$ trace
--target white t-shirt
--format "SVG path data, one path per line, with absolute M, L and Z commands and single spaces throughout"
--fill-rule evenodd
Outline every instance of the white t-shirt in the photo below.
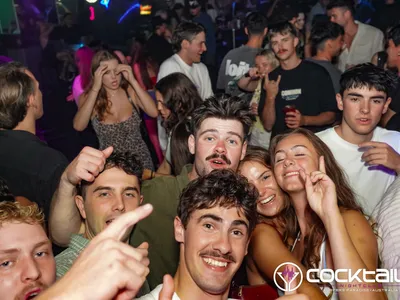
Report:
M 338 63 L 337 67 L 343 72 L 346 70 L 346 66 L 355 65 L 363 63 L 371 62 L 373 55 L 378 52 L 384 50 L 384 36 L 382 32 L 378 29 L 372 26 L 355 21 L 358 25 L 358 29 L 356 34 L 352 42 L 350 49 L 346 48 L 344 49 L 338 58 Z
M 162 289 L 163 285 L 164 284 L 160 284 L 148 294 L 137 299 L 142 300 L 159 300 L 159 295 Z M 180 299 L 176 293 L 175 292 L 171 300 L 180 300 Z M 235 300 L 230 298 L 229 298 L 226 300 Z
M 159 81 L 163 78 L 172 73 L 178 72 L 184 74 L 194 83 L 197 88 L 200 95 L 203 100 L 213 95 L 212 87 L 211 86 L 211 82 L 208 71 L 206 67 L 203 63 L 193 63 L 191 67 L 183 61 L 178 54 L 175 54 L 169 58 L 162 63 L 159 70 L 157 81 Z
M 364 151 L 354 144 L 347 142 L 339 136 L 334 128 L 330 128 L 316 134 L 326 143 L 332 152 L 335 158 L 347 175 L 350 185 L 355 193 L 359 203 L 367 215 L 371 215 L 375 207 L 381 200 L 388 187 L 396 179 L 396 172 L 382 166 L 367 166 L 361 161 L 361 157 Z M 371 141 L 382 142 L 386 143 L 392 147 L 396 152 L 400 152 L 400 133 L 396 131 L 391 131 L 378 127 L 374 131 Z

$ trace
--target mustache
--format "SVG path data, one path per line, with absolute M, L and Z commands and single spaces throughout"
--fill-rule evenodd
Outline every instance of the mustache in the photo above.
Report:
M 200 252 L 200 256 L 207 256 L 217 258 L 221 258 L 228 261 L 235 263 L 236 263 L 236 261 L 234 257 L 232 255 L 228 254 L 221 254 L 221 253 L 217 251 L 208 250 L 201 253 Z
M 19 292 L 15 299 L 18 300 L 23 300 L 25 299 L 25 295 L 30 291 L 35 289 L 39 289 L 41 290 L 40 293 L 42 293 L 48 286 L 43 284 L 42 282 L 38 282 L 31 284 L 28 286 L 26 286 L 20 293 Z
M 218 158 L 223 160 L 225 163 L 230 165 L 231 163 L 231 161 L 223 154 L 222 154 L 215 153 L 211 155 L 206 158 L 206 161 L 213 159 L 214 159 Z

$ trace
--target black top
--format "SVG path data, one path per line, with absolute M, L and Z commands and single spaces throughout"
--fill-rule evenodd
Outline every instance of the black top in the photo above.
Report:
M 307 61 L 302 61 L 296 68 L 289 70 L 283 70 L 280 66 L 269 74 L 270 80 L 277 80 L 278 75 L 281 75 L 281 79 L 278 94 L 275 101 L 276 115 L 276 119 L 275 124 L 272 130 L 272 137 L 283 132 L 288 129 L 285 123 L 285 114 L 283 110 L 286 105 L 294 105 L 296 109 L 306 116 L 316 116 L 323 112 L 331 111 L 334 112 L 338 111 L 335 98 L 335 94 L 332 82 L 329 73 L 322 67 L 314 63 Z M 259 106 L 259 113 L 261 117 L 265 101 L 266 94 L 264 89 L 262 89 Z M 303 127 L 315 132 L 321 131 L 330 126 L 307 126 Z
M 172 50 L 172 46 L 171 45 L 165 38 L 160 36 L 156 34 L 153 34 L 149 39 L 146 44 L 147 49 L 152 59 L 154 59 L 157 63 L 160 66 L 163 62 L 174 54 Z
M 398 23 L 400 12 L 400 3 L 396 3 L 392 4 L 387 4 L 382 7 L 375 12 L 373 16 L 370 24 L 380 29 L 381 31 L 386 32 L 386 31 L 389 27 L 395 25 L 397 21 Z
M 15 196 L 23 196 L 33 202 L 37 203 L 44 211 L 47 219 L 52 197 L 58 185 L 61 176 L 68 163 L 67 159 L 59 152 L 49 147 L 38 138 L 30 132 L 17 130 L 0 130 L 0 177 L 6 180 L 8 186 L 11 192 Z

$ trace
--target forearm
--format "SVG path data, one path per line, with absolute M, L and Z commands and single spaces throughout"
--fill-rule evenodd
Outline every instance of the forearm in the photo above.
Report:
M 376 270 L 369 270 L 365 263 L 358 252 L 351 239 L 342 216 L 339 210 L 335 212 L 328 215 L 330 216 L 323 222 L 326 229 L 330 243 L 332 257 L 335 270 L 342 269 L 351 270 L 351 274 L 355 274 L 359 269 L 372 271 Z M 385 299 L 384 293 L 377 292 L 367 288 L 361 293 L 357 293 L 344 290 L 339 292 L 340 298 L 341 300 L 354 299 L 360 299 L 364 300 L 371 299 Z M 348 272 L 339 272 L 337 277 L 343 280 L 346 280 L 346 284 L 356 284 L 357 286 L 362 283 L 355 279 L 351 281 L 349 279 Z M 358 278 L 363 281 L 362 271 L 360 271 Z M 373 279 L 375 276 L 365 276 L 369 279 Z
M 275 98 L 273 98 L 266 96 L 266 99 L 262 114 L 262 119 L 263 125 L 266 130 L 270 132 L 272 129 L 275 123 L 276 119 L 275 102 Z
M 158 113 L 157 108 L 154 101 L 150 95 L 141 87 L 137 80 L 135 80 L 130 83 L 135 92 L 138 97 L 138 104 L 141 109 L 148 115 L 151 117 L 157 117 Z
M 75 204 L 74 199 L 76 195 L 76 187 L 69 183 L 64 173 L 61 178 L 59 186 L 53 197 L 51 206 L 49 222 L 49 231 L 51 239 L 57 244 L 61 246 L 68 246 L 72 234 L 78 233 L 81 225 L 81 220 L 79 212 Z
M 303 116 L 304 118 L 304 122 L 303 126 L 317 126 L 328 125 L 333 123 L 335 119 L 335 113 L 333 112 L 324 112 L 316 116 Z
M 249 77 L 243 76 L 242 77 L 238 82 L 238 86 L 243 90 L 250 92 L 254 92 L 257 87 L 258 80 L 253 80 Z
M 88 95 L 85 97 L 87 97 L 83 104 L 79 107 L 77 112 L 73 120 L 73 127 L 78 131 L 83 131 L 88 125 L 93 112 L 93 111 L 96 101 L 98 95 L 98 91 L 90 90 Z M 83 101 L 82 97 L 80 100 Z

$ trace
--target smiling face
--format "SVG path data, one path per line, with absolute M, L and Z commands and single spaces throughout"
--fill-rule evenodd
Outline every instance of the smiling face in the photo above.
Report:
M 297 37 L 293 36 L 290 32 L 284 34 L 278 33 L 277 33 L 271 37 L 271 41 L 270 41 L 272 49 L 277 57 L 280 61 L 284 61 L 289 59 L 294 55 L 296 55 L 296 45 L 297 47 L 299 41 Z
M 109 60 L 100 62 L 100 66 L 106 65 L 107 66 L 107 70 L 103 76 L 102 80 L 102 84 L 107 88 L 113 90 L 115 90 L 119 88 L 121 83 L 122 78 L 122 74 L 118 74 L 117 72 L 117 68 L 119 64 L 119 63 L 116 59 L 113 59 Z
M 32 224 L 12 222 L 6 222 L 1 225 L 0 230 L 0 283 L 1 299 L 8 300 L 22 300 L 31 299 L 54 283 L 56 274 L 54 257 L 52 251 L 52 246 L 42 226 L 37 224 Z
M 181 245 L 181 261 L 178 272 L 183 273 L 183 277 L 187 278 L 187 282 L 196 286 L 204 292 L 216 295 L 219 294 L 224 294 L 228 292 L 232 278 L 240 266 L 246 253 L 249 239 L 249 223 L 243 213 L 235 207 L 231 208 L 225 208 L 217 206 L 210 209 L 195 210 L 191 216 L 185 229 L 178 217 L 175 220 L 175 238 Z
M 196 35 L 194 39 L 190 42 L 186 40 L 183 41 L 183 48 L 186 49 L 188 58 L 192 63 L 199 63 L 201 60 L 201 55 L 207 50 L 206 43 L 205 33 L 204 32 L 200 32 L 200 33 Z
M 319 156 L 311 142 L 302 134 L 293 134 L 280 141 L 277 145 L 274 155 L 274 172 L 276 180 L 279 186 L 289 194 L 304 191 L 304 183 L 300 176 L 299 170 L 303 170 L 307 174 L 318 170 L 319 166 Z
M 343 129 L 358 135 L 367 135 L 371 134 L 378 124 L 382 116 L 387 110 L 390 103 L 390 98 L 386 100 L 386 93 L 378 91 L 374 88 L 370 89 L 365 87 L 361 88 L 351 88 L 344 91 L 343 97 L 339 94 L 336 95 L 337 99 L 338 107 L 343 113 L 342 125 Z
M 164 121 L 169 118 L 169 117 L 171 114 L 171 110 L 166 107 L 164 103 L 164 99 L 162 95 L 159 91 L 156 91 L 155 93 L 157 101 L 157 108 L 161 117 L 162 117 Z
M 137 177 L 126 173 L 122 170 L 118 168 L 110 168 L 101 173 L 92 184 L 88 186 L 83 196 L 76 196 L 76 203 L 83 219 L 85 219 L 85 234 L 88 239 L 91 239 L 101 232 L 116 218 L 125 212 L 131 211 L 137 208 L 140 204 L 142 200 L 140 193 L 140 185 Z M 127 241 L 130 233 L 128 231 L 122 241 Z
M 272 217 L 277 215 L 283 209 L 284 201 L 284 195 L 277 183 L 271 169 L 260 163 L 256 161 L 247 161 L 242 163 L 239 169 L 239 173 L 247 178 L 250 183 L 254 184 L 257 189 L 259 193 L 259 197 L 257 200 L 257 212 L 262 215 L 266 217 Z
M 300 31 L 301 30 L 303 30 L 305 23 L 305 14 L 302 12 L 301 11 L 298 15 L 298 16 L 294 25 L 295 25 L 296 29 Z
M 255 59 L 255 66 L 260 74 L 264 74 L 268 73 L 270 69 L 270 65 L 269 61 L 267 57 L 263 55 L 257 55 Z
M 225 120 L 214 118 L 206 118 L 201 124 L 199 129 L 196 134 L 195 138 L 192 134 L 189 138 L 189 149 L 191 153 L 195 155 L 194 167 L 198 176 L 202 176 L 210 173 L 212 170 L 217 169 L 229 168 L 233 170 L 237 170 L 240 160 L 244 157 L 248 143 L 244 141 L 244 133 L 243 126 L 238 120 Z

